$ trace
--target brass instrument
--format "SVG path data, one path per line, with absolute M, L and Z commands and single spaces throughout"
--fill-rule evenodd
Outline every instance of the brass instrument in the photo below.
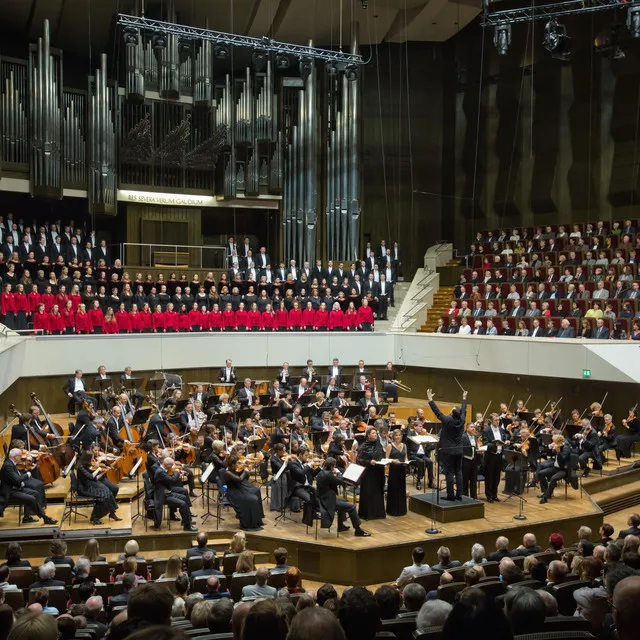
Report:
M 392 379 L 390 382 L 400 389 L 408 393 L 411 393 L 412 389 L 412 388 L 404 384 L 400 380 Z

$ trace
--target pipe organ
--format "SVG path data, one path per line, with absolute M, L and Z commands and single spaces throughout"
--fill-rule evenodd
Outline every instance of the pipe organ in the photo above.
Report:
M 104 53 L 85 87 L 63 87 L 62 52 L 51 47 L 48 21 L 44 21 L 43 36 L 30 46 L 27 61 L 0 57 L 0 170 L 28 173 L 33 197 L 62 198 L 64 188 L 87 189 L 90 212 L 116 215 L 118 188 L 206 192 L 227 200 L 265 197 L 282 198 L 280 246 L 282 259 L 314 262 L 316 256 L 336 260 L 354 260 L 359 254 L 360 222 L 360 70 L 357 65 L 329 64 L 322 60 L 255 52 L 251 54 L 204 39 L 185 40 L 172 33 L 151 33 L 129 26 L 118 36 L 125 40 L 118 60 L 109 60 Z M 350 49 L 358 54 L 358 37 L 354 27 Z

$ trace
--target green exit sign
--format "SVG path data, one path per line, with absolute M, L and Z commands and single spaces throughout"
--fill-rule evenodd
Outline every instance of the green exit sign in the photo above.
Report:
M 582 372 L 583 377 L 586 378 L 590 378 L 591 376 L 591 370 L 589 369 L 583 369 Z

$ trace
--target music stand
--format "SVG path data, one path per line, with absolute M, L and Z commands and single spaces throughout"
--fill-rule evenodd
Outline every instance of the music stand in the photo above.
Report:
M 128 391 L 136 391 L 144 385 L 145 377 L 135 378 L 131 378 L 122 380 L 122 386 Z
M 277 406 L 273 406 L 263 407 L 260 411 L 261 417 L 266 420 L 277 421 L 282 415 L 282 407 L 275 405 Z
M 112 387 L 112 381 L 111 377 L 108 377 L 104 379 L 95 379 L 92 386 L 94 391 L 98 391 L 99 395 L 99 400 L 102 400 L 103 409 L 106 413 L 107 408 L 107 402 L 104 397 L 104 393 L 108 388 Z M 97 403 L 100 404 L 100 402 Z
M 354 506 L 356 503 L 356 490 L 359 483 L 361 477 L 365 470 L 365 467 L 356 463 L 351 463 L 345 470 L 345 471 L 342 475 L 342 479 L 351 485 L 353 490 L 353 500 Z
M 136 463 L 127 476 L 131 479 L 135 474 L 136 482 L 136 513 L 132 517 L 131 522 L 132 527 L 138 519 L 142 519 L 144 517 L 140 511 L 140 496 L 144 493 L 140 491 L 140 475 L 138 472 L 139 469 L 144 460 L 142 456 L 138 458 Z
M 160 378 L 153 379 L 149 379 L 147 385 L 149 394 L 151 395 L 156 402 L 156 404 L 161 395 L 161 391 L 165 383 L 164 379 Z
M 133 414 L 131 426 L 135 426 L 142 425 L 149 420 L 151 413 L 151 408 L 147 408 L 141 409 L 136 410 L 134 416 Z
M 248 453 L 256 453 L 262 450 L 267 441 L 267 438 L 256 438 L 246 443 Z M 250 450 L 253 449 L 253 451 Z
M 359 406 L 349 405 L 351 406 L 345 406 L 340 409 L 340 413 L 345 419 L 355 418 L 361 415 L 362 411 Z
M 206 491 L 206 511 L 201 517 L 203 526 L 209 518 L 216 518 L 217 522 L 217 526 L 219 526 L 219 522 L 224 519 L 220 515 L 212 513 L 210 510 L 210 495 L 212 487 L 209 479 L 214 470 L 214 464 L 210 463 L 201 475 L 200 479 L 203 490 L 203 498 Z
M 507 467 L 511 464 L 514 471 L 518 467 L 522 469 L 524 463 L 528 469 L 528 464 L 524 456 L 521 451 L 519 451 L 508 449 L 503 449 L 504 456 L 507 461 Z M 519 513 L 512 518 L 520 521 L 528 519 L 523 514 L 523 503 L 527 501 L 524 497 L 524 485 L 526 485 L 526 476 L 520 494 L 510 493 L 504 501 L 504 503 L 508 502 L 515 494 L 519 499 Z
M 355 403 L 359 402 L 360 399 L 364 398 L 365 392 L 365 391 L 356 390 L 352 389 L 350 399 Z

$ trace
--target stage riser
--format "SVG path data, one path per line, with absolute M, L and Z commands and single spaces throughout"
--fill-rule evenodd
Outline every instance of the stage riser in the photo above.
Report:
M 583 487 L 592 496 L 596 496 L 600 492 L 629 484 L 640 480 L 640 468 L 636 468 L 619 474 L 598 476 L 598 472 L 592 472 L 583 482 Z
M 475 501 L 469 504 L 449 503 L 441 499 L 440 503 L 434 503 L 436 497 L 429 494 L 410 495 L 408 506 L 409 510 L 423 516 L 428 519 L 432 518 L 441 523 L 458 522 L 480 518 L 484 518 L 484 503 L 480 501 Z

